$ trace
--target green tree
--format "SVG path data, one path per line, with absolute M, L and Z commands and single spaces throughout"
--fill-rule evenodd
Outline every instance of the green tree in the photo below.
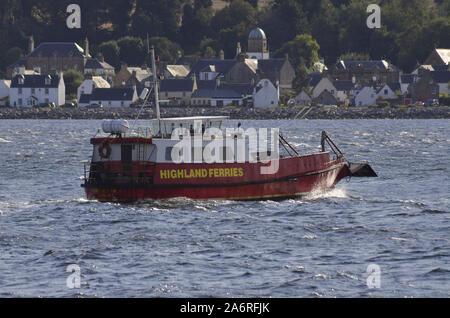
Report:
M 281 57 L 287 54 L 292 65 L 296 68 L 299 66 L 306 67 L 306 69 L 310 69 L 319 59 L 318 56 L 318 52 L 320 47 L 316 40 L 309 34 L 300 34 L 302 35 L 297 35 L 294 39 L 284 44 L 275 54 L 275 56 Z
M 120 58 L 120 61 L 125 63 L 129 65 L 142 65 L 145 60 L 146 54 L 146 48 L 144 47 L 144 43 L 141 38 L 135 37 L 128 36 L 120 38 L 117 42 L 118 47 L 119 46 L 120 50 L 119 54 Z
M 182 50 L 180 46 L 176 43 L 171 41 L 167 38 L 163 37 L 153 37 L 149 39 L 150 46 L 154 46 L 156 55 L 158 56 L 160 60 L 165 62 L 172 63 L 176 62 L 182 54 Z M 149 56 L 147 56 L 147 61 L 148 65 L 152 65 L 150 63 Z
M 78 71 L 73 70 L 69 70 L 65 72 L 64 73 L 64 80 L 66 91 L 66 96 L 70 99 L 75 99 L 77 95 L 77 91 L 78 87 L 83 83 L 84 77 L 82 73 Z
M 120 49 L 116 41 L 106 41 L 108 42 L 104 42 L 99 45 L 98 50 L 103 56 L 106 62 L 110 64 L 115 67 L 119 67 L 120 63 Z

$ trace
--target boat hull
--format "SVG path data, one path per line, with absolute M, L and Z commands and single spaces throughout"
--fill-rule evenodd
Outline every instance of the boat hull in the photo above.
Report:
M 85 189 L 87 198 L 104 202 L 129 202 L 148 199 L 164 199 L 178 197 L 185 197 L 193 199 L 257 200 L 262 199 L 280 199 L 304 195 L 317 190 L 325 190 L 332 187 L 340 180 L 349 175 L 349 169 L 342 159 L 337 159 L 333 161 L 325 160 L 329 156 L 322 153 L 316 157 L 312 156 L 305 158 L 298 157 L 279 161 L 280 167 L 276 174 L 268 175 L 261 175 L 257 173 L 262 166 L 248 163 L 231 169 L 236 169 L 236 178 L 230 177 L 214 178 L 214 172 L 220 172 L 220 166 L 208 169 L 212 175 L 210 179 L 207 173 L 206 178 L 176 178 L 189 176 L 185 174 L 188 169 L 176 169 L 185 172 L 178 175 L 174 174 L 175 178 L 171 178 L 167 172 L 173 171 L 173 166 L 154 167 L 154 182 L 150 184 L 116 184 L 106 183 L 102 184 L 88 183 L 82 185 Z

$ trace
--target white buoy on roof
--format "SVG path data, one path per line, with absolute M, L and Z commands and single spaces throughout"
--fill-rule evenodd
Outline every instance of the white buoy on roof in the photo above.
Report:
M 104 133 L 115 134 L 121 134 L 126 133 L 129 129 L 129 124 L 127 120 L 104 120 L 102 123 L 102 129 Z

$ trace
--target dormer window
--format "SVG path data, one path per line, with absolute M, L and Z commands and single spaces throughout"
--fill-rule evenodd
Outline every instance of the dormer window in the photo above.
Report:
M 21 74 L 18 78 L 18 83 L 19 85 L 23 85 L 24 83 L 24 76 L 22 75 Z
M 51 83 L 51 77 L 48 75 L 45 79 L 45 85 L 50 85 Z

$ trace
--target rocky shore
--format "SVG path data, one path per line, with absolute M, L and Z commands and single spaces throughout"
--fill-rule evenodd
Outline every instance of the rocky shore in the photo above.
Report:
M 338 107 L 334 108 L 328 107 L 314 107 L 310 108 L 294 107 L 260 108 L 236 107 L 207 107 L 203 108 L 195 107 L 186 107 L 182 108 L 170 107 L 163 107 L 161 110 L 161 117 L 207 116 L 223 115 L 228 116 L 232 119 L 450 119 L 450 106 L 430 107 L 419 107 L 390 107 L 380 108 Z M 143 109 L 141 113 L 139 109 L 131 108 L 105 108 L 101 109 L 73 108 L 3 108 L 0 108 L 0 119 L 117 119 L 121 118 L 126 119 L 134 119 L 140 113 L 139 119 L 146 119 L 155 118 L 155 113 L 153 109 Z

